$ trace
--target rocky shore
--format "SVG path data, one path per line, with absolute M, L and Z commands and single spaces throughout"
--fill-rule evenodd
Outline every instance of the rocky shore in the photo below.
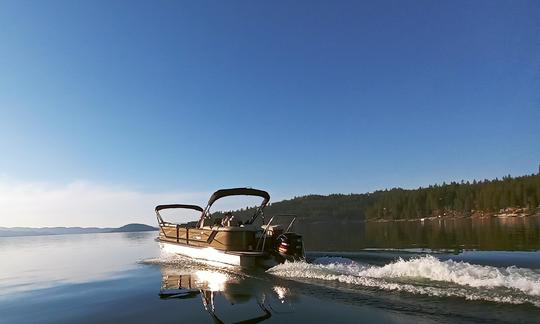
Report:
M 474 219 L 497 218 L 510 218 L 533 217 L 540 217 L 540 209 L 535 209 L 516 207 L 507 208 L 501 209 L 497 212 L 483 211 L 472 210 L 469 214 L 450 210 L 444 211 L 437 215 L 422 218 L 400 219 L 391 220 L 387 219 L 366 219 L 365 222 L 414 222 L 419 221 L 421 222 L 442 219 L 464 219 L 469 218 Z

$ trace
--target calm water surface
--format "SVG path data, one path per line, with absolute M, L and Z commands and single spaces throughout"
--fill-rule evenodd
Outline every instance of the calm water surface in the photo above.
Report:
M 467 249 L 484 250 L 519 251 L 533 251 L 540 250 L 540 216 L 532 217 L 492 218 L 475 218 L 437 219 L 421 221 L 385 222 L 354 222 L 350 221 L 338 222 L 319 222 L 309 221 L 297 224 L 299 231 L 304 234 L 306 242 L 312 250 L 337 250 L 356 251 L 367 248 L 421 248 L 453 250 Z
M 452 243 L 447 246 L 452 252 L 422 251 L 423 244 L 396 246 L 407 250 L 378 250 L 391 246 L 384 245 L 344 252 L 310 252 L 308 262 L 281 265 L 266 271 L 245 271 L 194 262 L 183 258 L 162 253 L 154 240 L 156 232 L 0 238 L 0 323 L 119 322 L 199 322 L 203 323 L 260 322 L 343 322 L 422 323 L 445 322 L 536 322 L 540 316 L 540 253 L 536 251 L 502 251 L 456 250 Z M 339 247 L 364 246 L 366 237 L 359 237 L 355 226 L 341 232 Z M 319 238 L 307 237 L 314 248 L 322 245 Z M 529 244 L 523 237 L 515 239 Z M 324 240 L 332 240 L 332 235 L 327 235 Z M 323 229 L 312 229 L 312 234 Z

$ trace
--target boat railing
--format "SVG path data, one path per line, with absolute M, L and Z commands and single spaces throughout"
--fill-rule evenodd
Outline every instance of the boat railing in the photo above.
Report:
M 264 251 L 267 235 L 268 237 L 268 231 L 274 220 L 274 219 L 283 218 L 289 217 L 292 218 L 284 232 L 285 233 L 289 232 L 289 230 L 293 227 L 296 220 L 296 214 L 278 214 L 273 216 L 272 216 L 267 224 L 263 225 L 263 231 L 262 235 L 258 240 L 256 249 L 259 250 L 259 246 L 261 246 L 261 247 L 260 251 Z M 262 241 L 262 247 L 261 245 L 261 240 Z
M 208 243 L 214 239 L 215 235 L 214 231 L 207 240 L 203 240 L 194 238 L 190 238 L 189 230 L 196 228 L 191 228 L 187 226 L 183 226 L 179 224 L 166 221 L 164 221 L 160 213 L 161 210 L 168 209 L 188 209 L 203 213 L 203 209 L 199 206 L 195 205 L 181 204 L 168 204 L 166 205 L 160 205 L 156 206 L 155 210 L 160 230 L 164 237 L 169 239 L 176 240 L 176 242 L 185 241 L 187 245 L 191 242 Z M 168 235 L 164 229 L 164 227 L 175 228 L 176 236 L 172 236 Z M 180 239 L 180 229 L 185 230 L 185 238 Z
M 213 241 L 218 231 L 213 229 L 207 239 L 199 239 L 191 237 L 196 235 L 190 235 L 190 230 L 195 230 L 196 233 L 200 232 L 200 229 L 195 227 L 191 228 L 183 226 L 179 224 L 164 222 L 160 227 L 160 231 L 164 237 L 171 240 L 175 240 L 178 244 L 181 241 L 189 245 L 191 241 L 192 242 L 205 243 L 209 244 Z M 175 236 L 168 235 L 164 229 L 165 227 L 175 228 L 176 234 Z M 180 230 L 185 231 L 185 237 L 180 238 Z

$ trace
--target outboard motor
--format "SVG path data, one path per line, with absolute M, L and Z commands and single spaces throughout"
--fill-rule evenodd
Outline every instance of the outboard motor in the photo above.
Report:
M 300 260 L 304 259 L 304 250 L 302 236 L 295 233 L 290 232 L 279 235 L 276 239 L 276 248 L 279 254 L 284 258 L 289 261 L 293 261 Z

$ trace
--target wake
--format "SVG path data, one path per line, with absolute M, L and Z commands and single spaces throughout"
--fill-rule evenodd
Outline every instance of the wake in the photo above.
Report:
M 342 283 L 391 291 L 401 291 L 409 293 L 441 297 L 460 297 L 469 300 L 479 300 L 517 304 L 530 303 L 540 308 L 540 274 L 530 269 L 511 267 L 504 268 L 476 265 L 465 262 L 457 262 L 452 260 L 442 261 L 430 255 L 426 255 L 407 260 L 401 259 L 383 266 L 363 265 L 346 258 L 325 257 L 316 259 L 313 263 L 299 262 L 280 264 L 267 271 L 274 275 L 294 279 L 314 279 L 324 281 L 336 281 Z

